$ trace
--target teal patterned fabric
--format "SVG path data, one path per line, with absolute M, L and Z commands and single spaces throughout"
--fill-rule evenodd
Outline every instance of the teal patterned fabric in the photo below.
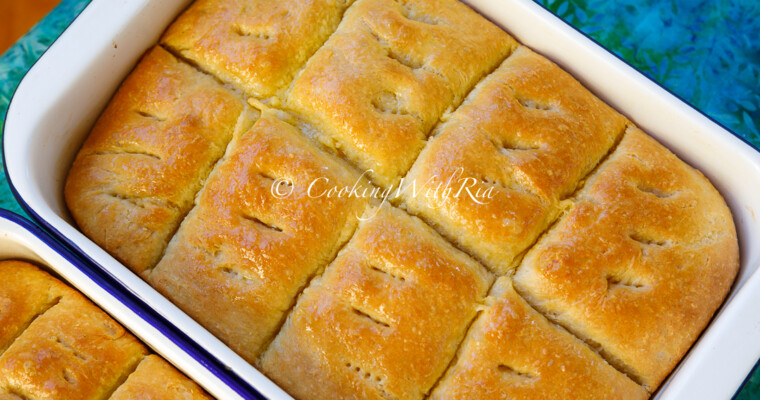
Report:
M 4 54 L 0 58 L 0 132 L 2 132 L 7 108 L 13 94 L 20 81 L 28 70 L 44 52 L 83 9 L 91 0 L 63 0 L 55 9 L 36 25 Z M 22 215 L 26 215 L 12 194 L 6 180 L 4 160 L 2 166 L 3 171 L 0 177 L 0 207 Z
M 760 0 L 535 0 L 618 55 L 642 72 L 744 138 L 756 147 L 760 147 Z M 0 58 L 0 128 L 10 98 L 18 83 L 28 69 L 91 0 L 63 0 L 60 5 Z M 760 399 L 760 370 L 757 366 L 735 398 L 741 400 Z M 24 214 L 13 197 L 3 174 L 0 178 L 0 207 Z
M 760 146 L 760 0 L 536 0 L 541 4 L 615 53 L 639 70 L 730 129 L 747 139 L 756 147 Z

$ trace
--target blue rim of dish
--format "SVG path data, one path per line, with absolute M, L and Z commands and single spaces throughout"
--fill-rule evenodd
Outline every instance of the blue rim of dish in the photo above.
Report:
M 755 364 L 755 365 L 751 370 L 749 373 L 742 382 L 741 386 L 739 388 L 735 393 L 733 397 L 735 399 L 741 391 L 748 383 L 749 379 L 758 371 L 760 371 L 760 361 Z
M 264 396 L 183 332 L 146 304 L 133 292 L 80 248 L 45 221 L 25 202 L 16 189 L 8 172 L 7 165 L 4 165 L 5 176 L 12 193 L 24 211 L 28 213 L 43 229 L 36 226 L 22 217 L 8 210 L 0 209 L 0 218 L 5 218 L 19 225 L 41 240 L 70 262 L 99 286 L 125 305 L 137 315 L 156 329 L 199 363 L 230 388 L 245 399 L 266 399 Z M 2 131 L 2 146 L 3 163 L 5 164 L 5 143 L 8 113 L 19 88 L 28 74 L 58 40 L 92 3 L 90 2 L 78 12 L 68 25 L 39 56 L 26 71 L 12 95 L 5 113 Z
M 262 395 L 221 363 L 215 358 L 172 324 L 167 321 L 151 308 L 146 305 L 146 313 L 150 313 L 157 322 L 161 321 L 162 328 L 154 326 L 181 348 L 206 367 L 216 376 L 243 397 L 248 398 L 265 399 Z M 72 241 L 67 238 L 38 214 L 25 202 L 16 189 L 6 166 L 4 165 L 5 176 L 12 193 L 24 211 L 28 213 L 34 221 L 43 227 L 48 234 L 70 247 L 72 251 L 80 257 L 89 267 L 105 273 L 92 273 L 106 277 L 111 281 L 120 282 L 107 269 L 103 267 Z M 743 142 L 752 149 L 760 153 L 760 147 L 756 146 L 742 136 L 693 105 L 685 99 L 651 77 L 641 72 L 632 64 L 613 51 L 604 46 L 592 37 L 563 19 L 541 3 L 531 0 L 535 4 L 542 8 L 559 21 L 577 32 L 603 50 L 610 54 L 683 103 Z M 5 143 L 7 123 L 7 114 L 10 109 L 19 87 L 29 72 L 36 64 L 90 5 L 86 6 L 74 17 L 69 25 L 51 44 L 27 70 L 19 83 L 9 101 L 2 130 L 2 147 L 3 163 L 5 163 Z M 751 375 L 752 371 L 760 365 L 760 359 L 744 379 L 735 394 L 743 388 Z M 1 209 L 0 212 L 16 215 Z M 118 287 L 124 288 L 123 284 L 117 283 Z M 127 289 L 126 292 L 133 293 Z
M 48 246 L 83 273 L 93 282 L 127 307 L 133 312 L 172 341 L 176 345 L 189 354 L 197 361 L 244 398 L 264 399 L 259 393 L 254 391 L 246 384 L 240 380 L 226 379 L 228 372 L 223 371 L 224 367 L 214 361 L 212 356 L 205 354 L 196 354 L 196 349 L 185 335 L 175 329 L 154 311 L 121 285 L 116 280 L 99 269 L 90 267 L 76 254 L 50 236 L 47 232 L 21 216 L 4 209 L 0 209 L 0 219 L 8 220 L 21 227 Z

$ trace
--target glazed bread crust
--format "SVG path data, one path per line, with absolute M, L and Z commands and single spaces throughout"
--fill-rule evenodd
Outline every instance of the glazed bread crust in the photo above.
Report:
M 344 11 L 353 0 L 198 0 L 168 29 L 161 40 L 163 44 L 225 81 L 243 89 L 248 95 L 263 98 L 272 96 L 285 87 L 307 60 L 324 42 L 337 27 Z
M 370 176 L 380 185 L 391 186 L 406 172 L 424 145 L 428 133 L 446 110 L 455 107 L 473 86 L 502 60 L 517 45 L 511 37 L 464 5 L 454 0 L 395 1 L 391 0 L 360 0 L 349 9 L 336 32 L 315 55 L 294 82 L 286 98 L 287 106 L 303 116 L 305 120 L 317 127 L 315 134 L 319 141 L 341 153 L 364 170 L 371 170 Z
M 736 234 L 730 212 L 721 196 L 703 175 L 685 164 L 656 141 L 636 128 L 630 128 L 615 152 L 588 181 L 583 189 L 574 200 L 575 206 L 525 257 L 514 278 L 517 289 L 530 303 L 581 338 L 595 344 L 610 361 L 650 390 L 654 390 L 682 357 L 706 325 L 726 295 L 737 272 L 739 255 Z
M 513 269 L 520 256 L 559 215 L 567 205 L 562 199 L 573 192 L 579 183 L 604 157 L 622 135 L 627 122 L 625 118 L 595 97 L 578 82 L 550 61 L 521 45 L 497 70 L 478 85 L 460 108 L 441 125 L 404 180 L 404 185 L 415 185 L 417 190 L 407 189 L 403 193 L 406 206 L 444 233 L 450 239 L 469 251 L 496 273 L 503 274 Z M 460 195 L 442 196 L 426 196 L 423 189 L 447 186 Z M 476 199 L 461 190 L 464 185 L 472 194 L 492 192 L 492 197 Z
M 132 335 L 126 335 L 122 327 L 109 318 L 96 307 L 76 292 L 66 294 L 59 302 L 32 322 L 29 326 L 0 357 L 0 385 L 13 389 L 27 398 L 42 399 L 104 399 L 124 379 L 145 354 L 147 350 Z
M 129 377 L 138 365 L 144 364 L 148 350 L 121 326 L 80 294 L 31 264 L 18 261 L 0 261 L 0 280 L 4 283 L 0 287 L 0 345 L 0 399 L 107 399 Z M 139 379 L 139 383 L 130 385 L 137 391 L 159 393 L 161 388 L 180 387 L 193 388 L 192 399 L 208 399 L 207 395 L 184 376 L 174 370 L 173 374 L 152 374 Z M 166 362 L 155 356 L 149 356 L 151 365 L 158 370 L 172 369 Z M 152 397 L 136 397 L 131 399 L 146 399 Z
M 325 399 L 371 398 L 376 399 L 421 399 L 444 371 L 454 354 L 493 279 L 482 266 L 454 248 L 420 221 L 395 208 L 369 208 L 355 235 L 321 277 L 317 278 L 303 293 L 285 325 L 262 358 L 261 369 L 296 398 Z
M 187 379 L 183 375 L 162 359 L 155 355 L 147 355 L 140 363 L 136 369 L 118 389 L 110 396 L 108 400 L 195 400 L 208 399 L 207 395 L 193 382 Z
M 157 264 L 166 245 L 193 204 L 193 199 L 216 161 L 222 156 L 235 131 L 248 123 L 247 105 L 239 95 L 220 85 L 214 79 L 181 62 L 160 47 L 154 47 L 142 59 L 121 86 L 96 123 L 74 162 L 67 178 L 64 192 L 67 205 L 79 227 L 85 234 L 137 273 L 141 273 Z
M 17 261 L 5 261 L 0 263 L 3 267 L 0 270 L 0 316 L 0 355 L 4 352 L 13 342 L 34 320 L 60 301 L 63 294 L 67 292 L 67 287 L 47 274 L 35 268 L 30 268 L 25 263 Z
M 605 362 L 600 356 L 578 339 L 552 323 L 528 305 L 514 290 L 511 279 L 503 277 L 497 280 L 487 300 L 488 306 L 471 328 L 458 354 L 457 360 L 431 396 L 432 400 L 478 399 L 483 400 L 512 399 L 646 399 L 649 395 L 644 389 Z
M 312 146 L 294 127 L 266 112 L 249 131 L 232 144 L 228 154 L 215 171 L 199 197 L 198 204 L 185 221 L 167 250 L 166 255 L 150 275 L 149 282 L 252 363 L 281 326 L 286 311 L 292 307 L 296 296 L 312 276 L 320 272 L 334 256 L 340 246 L 349 239 L 366 204 L 366 198 L 317 196 L 332 187 L 350 187 L 356 182 L 361 183 L 359 175 L 328 155 Z M 280 190 L 288 195 L 279 199 L 272 190 Z M 290 183 L 277 186 L 276 181 L 283 179 Z M 316 183 L 309 192 L 311 181 Z

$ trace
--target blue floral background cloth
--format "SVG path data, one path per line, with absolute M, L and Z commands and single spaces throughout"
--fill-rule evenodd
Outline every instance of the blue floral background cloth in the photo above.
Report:
M 654 80 L 760 149 L 760 0 L 534 0 L 580 30 Z M 58 6 L 0 58 L 0 130 L 12 94 L 24 74 L 91 0 L 63 0 Z M 741 400 L 760 399 L 760 371 L 757 366 L 735 398 Z M 0 207 L 25 215 L 18 203 L 13 197 L 3 173 L 0 179 Z

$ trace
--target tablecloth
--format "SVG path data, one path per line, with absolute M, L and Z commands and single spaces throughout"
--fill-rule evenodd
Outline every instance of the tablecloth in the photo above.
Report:
M 760 149 L 760 0 L 535 0 L 625 60 L 639 70 Z M 0 131 L 10 99 L 22 76 L 91 0 L 64 0 L 0 58 L 0 117 Z M 760 370 L 757 365 L 735 398 L 739 400 L 760 399 Z M 12 197 L 4 172 L 0 178 L 0 207 L 25 215 L 18 202 Z

